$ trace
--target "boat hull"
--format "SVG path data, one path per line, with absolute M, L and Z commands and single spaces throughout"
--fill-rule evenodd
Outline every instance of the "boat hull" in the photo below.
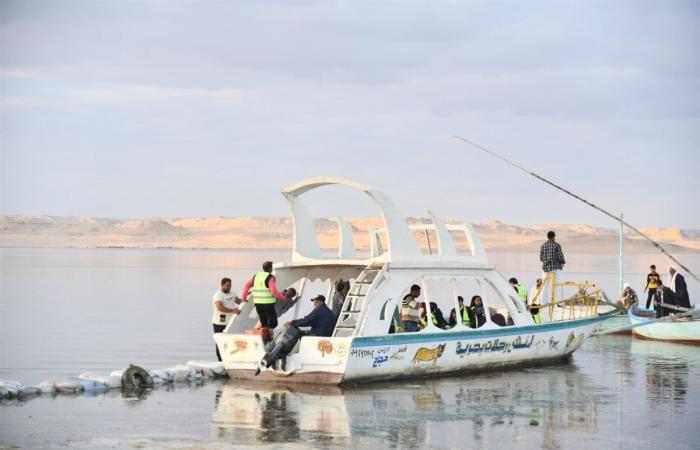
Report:
M 637 327 L 632 329 L 633 335 L 639 338 L 653 340 L 700 345 L 700 319 L 681 318 L 683 319 L 665 321 Z M 644 317 L 639 315 L 639 309 L 634 309 L 629 311 L 629 318 L 632 325 L 637 325 L 653 319 L 653 317 Z
M 237 353 L 230 358 L 224 357 L 224 364 L 231 378 L 322 384 L 347 384 L 405 378 L 434 377 L 463 372 L 496 370 L 504 368 L 555 363 L 569 357 L 600 325 L 604 318 L 593 318 L 519 327 L 497 327 L 486 329 L 467 329 L 433 332 L 403 333 L 378 336 L 347 338 L 329 338 L 307 337 L 302 338 L 299 352 L 288 355 L 286 362 L 286 371 L 276 370 L 264 370 L 256 377 L 254 373 L 263 354 L 243 356 Z M 229 337 L 217 336 L 217 343 L 224 343 Z

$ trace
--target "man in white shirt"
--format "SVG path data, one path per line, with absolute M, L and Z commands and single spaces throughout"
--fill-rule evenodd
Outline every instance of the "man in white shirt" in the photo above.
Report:
M 240 314 L 240 309 L 234 306 L 242 301 L 237 294 L 231 291 L 231 281 L 228 277 L 221 280 L 221 288 L 213 295 L 213 310 L 212 321 L 214 333 L 219 333 L 224 330 L 235 314 Z M 216 354 L 219 361 L 222 360 L 217 345 L 216 350 Z

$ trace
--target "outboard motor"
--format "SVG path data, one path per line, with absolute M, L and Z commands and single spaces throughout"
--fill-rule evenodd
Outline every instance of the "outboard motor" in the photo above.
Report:
M 272 349 L 265 354 L 259 365 L 268 368 L 274 365 L 278 360 L 287 356 L 293 349 L 302 336 L 302 332 L 297 327 L 291 326 L 284 332 L 279 334 L 274 340 L 272 344 Z M 256 375 L 261 371 L 260 367 L 257 368 Z

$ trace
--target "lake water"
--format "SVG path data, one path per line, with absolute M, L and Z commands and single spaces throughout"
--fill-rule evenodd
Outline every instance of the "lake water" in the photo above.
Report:
M 337 448 L 495 448 L 506 447 L 529 448 L 700 448 L 700 347 L 636 340 L 625 335 L 589 339 L 568 364 L 429 380 L 396 382 L 347 388 L 245 384 L 232 381 L 165 386 L 140 399 L 126 398 L 118 390 L 96 395 L 41 397 L 25 401 L 16 400 L 0 402 L 0 446 L 35 448 L 226 448 L 232 445 Z M 214 347 L 211 337 L 211 298 L 221 277 L 228 276 L 240 287 L 264 259 L 285 260 L 289 252 L 268 251 L 0 249 L 0 379 L 14 379 L 30 384 L 72 376 L 88 371 L 105 374 L 133 363 L 149 368 L 161 368 L 195 359 L 214 359 Z M 616 255 L 567 254 L 567 279 L 593 281 L 615 298 L 618 282 Z M 515 276 L 529 286 L 539 273 L 536 255 L 496 253 L 489 258 L 506 277 Z M 641 294 L 648 264 L 666 267 L 661 255 L 626 255 L 626 277 Z M 700 254 L 688 254 L 679 258 L 692 269 L 700 267 Z M 691 301 L 697 302 L 700 286 L 688 279 Z

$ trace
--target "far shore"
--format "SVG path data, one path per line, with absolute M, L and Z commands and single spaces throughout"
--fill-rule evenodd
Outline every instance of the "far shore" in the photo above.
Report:
M 0 216 L 0 248 L 93 248 L 116 249 L 169 249 L 290 251 L 292 246 L 293 224 L 288 217 L 229 217 L 114 219 L 79 217 L 34 216 Z M 532 227 L 524 227 L 492 221 L 473 224 L 487 252 L 537 253 L 548 229 L 557 232 L 557 239 L 568 253 L 617 253 L 619 249 L 619 237 L 617 228 L 604 228 L 578 224 L 545 224 Z M 700 230 L 683 230 L 676 228 L 642 228 L 643 232 L 672 253 L 700 252 Z M 380 219 L 375 217 L 363 218 L 346 218 L 352 233 L 353 242 L 359 253 L 369 251 L 369 229 L 377 229 L 383 225 Z M 329 219 L 321 218 L 314 221 L 320 248 L 330 254 L 337 248 L 339 239 L 337 223 Z M 624 244 L 626 253 L 641 253 L 658 251 L 651 243 L 637 235 L 627 232 Z M 437 237 L 415 232 L 416 244 L 426 252 L 430 243 L 434 251 Z M 469 251 L 464 234 L 455 233 L 452 238 L 458 251 Z M 407 218 L 408 223 L 427 223 L 426 218 Z M 466 222 L 452 219 L 445 222 L 457 224 Z

